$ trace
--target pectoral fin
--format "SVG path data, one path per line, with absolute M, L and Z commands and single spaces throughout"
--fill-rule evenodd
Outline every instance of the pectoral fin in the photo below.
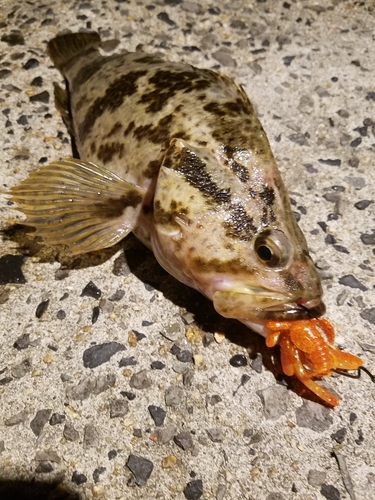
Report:
M 42 237 L 47 243 L 68 245 L 74 254 L 92 251 L 112 246 L 134 229 L 142 204 L 144 190 L 137 186 L 126 181 L 104 168 L 95 164 L 71 158 L 51 163 L 34 172 L 19 185 L 11 189 L 9 193 L 17 204 L 17 208 L 27 216 L 25 224 L 36 227 L 36 234 Z

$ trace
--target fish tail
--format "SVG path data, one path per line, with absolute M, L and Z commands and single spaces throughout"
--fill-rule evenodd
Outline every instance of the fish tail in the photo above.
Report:
M 63 71 L 76 56 L 81 55 L 88 52 L 88 50 L 97 50 L 101 44 L 101 39 L 99 34 L 95 32 L 89 32 L 85 33 L 71 33 L 58 36 L 49 41 L 47 47 L 49 55 L 54 65 L 59 71 Z

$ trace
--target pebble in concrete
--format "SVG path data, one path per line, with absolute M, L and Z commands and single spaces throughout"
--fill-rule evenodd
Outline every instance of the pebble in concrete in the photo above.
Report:
M 125 345 L 115 342 L 110 342 L 97 345 L 93 346 L 85 350 L 83 354 L 83 363 L 85 368 L 95 368 L 109 361 L 112 356 L 118 352 L 125 350 Z
M 143 457 L 130 454 L 126 464 L 127 466 L 134 476 L 135 482 L 138 486 L 144 486 L 147 482 L 150 477 L 153 470 L 153 462 Z

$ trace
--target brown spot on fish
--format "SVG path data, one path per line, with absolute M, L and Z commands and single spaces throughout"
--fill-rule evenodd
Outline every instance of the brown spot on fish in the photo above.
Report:
M 119 142 L 113 142 L 111 143 L 107 143 L 100 145 L 97 154 L 98 159 L 102 161 L 104 165 L 111 161 L 115 155 L 121 159 L 123 157 L 124 149 L 124 144 Z
M 242 205 L 238 204 L 236 205 L 231 205 L 230 210 L 230 214 L 226 221 L 223 224 L 226 229 L 226 235 L 231 237 L 240 239 L 242 241 L 250 241 L 254 235 L 256 233 L 257 229 L 253 222 L 253 218 L 248 215 Z
M 125 137 L 130 134 L 130 133 L 135 127 L 135 122 L 133 121 L 131 121 L 128 125 L 124 132 L 124 137 Z
M 87 64 L 80 68 L 74 77 L 71 82 L 71 91 L 76 92 L 82 84 L 86 82 L 92 78 L 95 73 L 99 71 L 102 67 L 111 62 L 112 57 L 103 57 L 98 55 L 98 56 L 94 61 Z M 87 57 L 90 52 L 96 52 L 96 49 L 92 49 L 84 55 Z M 83 60 L 82 54 L 79 54 L 80 59 Z M 74 64 L 75 60 L 73 58 L 72 63 Z
M 173 114 L 169 114 L 159 120 L 158 124 L 154 127 L 150 124 L 140 126 L 135 129 L 134 130 L 133 134 L 136 139 L 141 140 L 146 139 L 156 144 L 160 144 L 166 147 L 169 145 L 170 140 L 169 133 L 173 118 Z
M 140 63 L 148 64 L 149 63 L 154 63 L 162 60 L 156 57 L 157 56 L 149 55 L 145 55 L 137 59 L 137 62 Z
M 189 183 L 203 193 L 207 198 L 212 198 L 217 203 L 228 203 L 231 198 L 230 188 L 220 189 L 216 183 L 212 179 L 211 175 L 206 170 L 206 164 L 193 152 L 187 148 L 183 148 L 180 156 L 180 160 L 176 169 L 179 172 L 183 174 Z
M 92 213 L 102 218 L 117 218 L 122 216 L 125 209 L 129 207 L 137 207 L 142 201 L 142 196 L 135 190 L 131 190 L 117 199 L 110 198 L 104 202 L 100 202 L 95 204 L 93 208 Z
M 147 71 L 134 71 L 121 76 L 112 83 L 107 89 L 104 95 L 96 99 L 89 109 L 83 121 L 78 128 L 79 137 L 80 141 L 84 141 L 92 129 L 97 119 L 101 117 L 105 111 L 109 111 L 111 113 L 120 107 L 123 103 L 126 97 L 133 95 L 137 90 L 137 83 L 138 79 L 147 74 Z
M 214 101 L 207 104 L 203 107 L 204 110 L 209 112 L 218 117 L 222 117 L 226 115 L 226 111 L 224 110 L 222 105 L 216 101 Z
M 92 154 L 95 154 L 96 150 L 96 143 L 93 141 L 90 146 L 90 150 Z
M 111 129 L 103 138 L 108 138 L 117 133 L 122 128 L 122 124 L 120 122 L 116 122 Z
M 149 78 L 148 83 L 153 90 L 142 95 L 138 103 L 141 104 L 147 103 L 148 105 L 145 110 L 148 113 L 155 113 L 163 109 L 163 108 L 171 98 L 175 96 L 177 92 L 181 92 L 185 94 L 196 90 L 208 88 L 211 84 L 211 82 L 204 78 L 202 79 L 196 71 L 178 71 L 163 70 L 159 69 L 154 75 Z
M 212 259 L 204 259 L 200 257 L 193 257 L 192 262 L 193 267 L 198 271 L 205 273 L 205 272 L 230 273 L 237 274 L 244 270 L 244 266 L 239 258 L 226 261 L 222 261 L 216 258 Z
M 178 227 L 178 223 L 176 222 L 176 218 L 186 215 L 187 209 L 182 208 L 178 211 L 174 210 L 168 211 L 163 208 L 159 200 L 157 200 L 154 205 L 155 213 L 155 223 L 159 225 L 170 225 Z
M 206 142 L 208 141 L 198 141 L 198 145 L 202 147 L 206 147 L 208 143 Z
M 273 188 L 271 187 L 265 186 L 262 192 L 260 193 L 259 194 L 260 197 L 268 207 L 272 206 L 274 204 L 275 198 L 275 193 Z
M 241 165 L 234 160 L 230 163 L 230 166 L 233 171 L 242 183 L 243 182 L 247 182 L 250 178 L 248 169 L 245 166 Z
M 293 292 L 303 290 L 303 286 L 300 282 L 296 280 L 290 272 L 286 271 L 281 271 L 281 276 L 289 292 Z
M 145 177 L 147 178 L 151 178 L 155 176 L 158 172 L 160 168 L 161 162 L 161 160 L 151 160 L 144 171 L 142 172 Z

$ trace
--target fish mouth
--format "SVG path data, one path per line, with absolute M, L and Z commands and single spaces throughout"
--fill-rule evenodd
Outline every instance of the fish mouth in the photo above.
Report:
M 267 308 L 254 311 L 255 312 L 254 317 L 258 319 L 270 321 L 271 320 L 277 321 L 284 320 L 304 320 L 313 318 L 317 318 L 324 315 L 326 311 L 326 307 L 323 301 L 320 299 L 313 299 L 309 301 L 299 301 L 292 303 L 287 303 L 280 307 L 281 306 Z
M 217 312 L 223 316 L 229 318 L 234 318 L 243 321 L 259 320 L 261 321 L 302 320 L 316 318 L 324 315 L 326 308 L 321 296 L 317 296 L 312 298 L 294 298 L 283 295 L 257 290 L 253 290 L 250 294 L 248 289 L 246 292 L 230 291 L 218 291 L 214 293 L 213 300 L 214 306 Z

